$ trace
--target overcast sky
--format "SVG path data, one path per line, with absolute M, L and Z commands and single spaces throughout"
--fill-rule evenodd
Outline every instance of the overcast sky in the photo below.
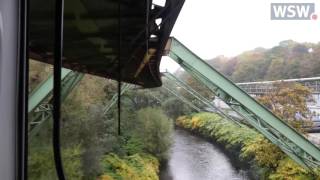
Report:
M 185 3 L 174 27 L 171 35 L 177 38 L 181 42 L 203 59 L 210 59 L 220 55 L 231 57 L 239 54 L 244 51 L 251 50 L 257 47 L 269 48 L 275 46 L 281 41 L 291 39 L 300 42 L 320 42 L 320 18 L 313 20 L 285 20 L 280 21 L 270 20 L 270 3 L 290 2 L 288 3 L 307 2 L 302 0 L 241 0 L 185 0 Z M 169 69 L 171 71 L 176 70 L 178 66 L 167 58 L 162 58 L 161 70 Z M 320 17 L 318 12 L 320 4 L 316 0 L 307 1 L 315 4 L 316 14 Z

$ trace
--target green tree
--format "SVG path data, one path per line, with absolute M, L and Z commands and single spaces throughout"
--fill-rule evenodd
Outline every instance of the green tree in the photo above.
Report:
M 283 69 L 284 69 L 285 65 L 284 59 L 282 58 L 274 58 L 276 59 L 272 59 L 272 61 L 268 69 L 268 71 L 266 75 L 266 78 L 269 80 L 277 80 L 282 78 L 285 77 Z
M 171 97 L 167 99 L 162 103 L 162 107 L 166 113 L 170 118 L 175 119 L 180 116 L 183 115 L 192 113 L 193 111 L 188 105 L 182 102 L 178 99 L 175 97 Z
M 140 110 L 137 113 L 137 137 L 140 138 L 144 145 L 146 152 L 153 154 L 161 160 L 167 159 L 167 152 L 172 142 L 171 139 L 172 138 L 173 124 L 172 120 L 167 117 L 161 109 L 157 108 L 152 108 L 148 107 Z

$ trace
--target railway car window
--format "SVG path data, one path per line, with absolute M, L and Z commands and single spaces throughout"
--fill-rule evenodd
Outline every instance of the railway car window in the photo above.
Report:
M 242 179 L 319 179 L 320 159 L 320 94 L 319 60 L 320 50 L 317 33 L 319 29 L 317 3 L 275 2 L 271 0 L 260 2 L 251 0 L 237 1 L 228 0 L 216 2 L 208 0 L 202 2 L 177 0 L 64 0 L 63 21 L 58 23 L 56 4 L 63 1 L 53 0 L 29 0 L 28 27 L 29 72 L 28 77 L 28 178 L 33 180 L 68 179 L 135 180 Z M 63 30 L 62 56 L 56 57 L 59 43 L 56 34 Z M 60 121 L 60 145 L 53 135 L 57 129 L 53 125 Z M 61 116 L 57 119 L 56 100 L 60 93 Z M 61 78 L 58 82 L 55 75 L 61 57 Z M 61 150 L 61 159 L 54 155 Z M 61 84 L 60 91 L 53 90 Z M 0 29 L 2 15 L 0 6 Z M 175 24 L 180 13 L 179 23 Z
M 166 44 L 175 21 L 183 4 L 181 0 L 154 2 L 150 0 L 139 1 L 87 0 L 65 0 L 64 7 L 63 38 L 63 50 L 61 76 L 61 143 L 61 150 L 64 173 L 67 179 L 94 179 L 98 178 L 107 179 L 117 176 L 114 168 L 118 166 L 128 166 L 129 171 L 134 171 L 137 180 L 143 178 L 143 174 L 139 169 L 142 165 L 144 169 L 152 165 L 149 173 L 152 178 L 157 178 L 159 160 L 165 159 L 170 144 L 169 140 L 173 126 L 171 121 L 160 107 L 160 99 L 168 96 L 159 91 L 152 92 L 143 88 L 159 87 L 161 83 L 159 68 L 160 61 Z M 55 1 L 30 0 L 29 39 L 30 70 L 29 77 L 29 118 L 28 175 L 29 179 L 57 179 L 53 158 L 52 141 L 53 123 L 52 114 L 54 98 L 53 93 L 53 74 L 55 58 Z M 136 164 L 129 163 L 137 160 Z

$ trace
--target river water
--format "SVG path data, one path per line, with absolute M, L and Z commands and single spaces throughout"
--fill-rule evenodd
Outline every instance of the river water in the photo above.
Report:
M 160 176 L 162 180 L 247 180 L 249 179 L 245 171 L 240 170 L 236 170 L 234 166 L 232 166 L 231 161 L 219 148 L 207 141 L 199 137 L 195 136 L 184 130 L 176 129 L 174 133 L 174 143 L 170 151 L 170 157 L 168 163 L 162 170 Z

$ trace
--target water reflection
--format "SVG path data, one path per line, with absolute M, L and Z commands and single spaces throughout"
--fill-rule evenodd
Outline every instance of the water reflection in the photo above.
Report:
M 174 143 L 171 149 L 171 153 L 169 161 L 167 166 L 161 173 L 161 179 L 164 180 L 239 180 L 245 180 L 249 179 L 244 171 L 237 171 L 232 165 L 230 161 L 226 155 L 219 149 L 210 143 L 183 130 L 177 129 L 174 134 Z

